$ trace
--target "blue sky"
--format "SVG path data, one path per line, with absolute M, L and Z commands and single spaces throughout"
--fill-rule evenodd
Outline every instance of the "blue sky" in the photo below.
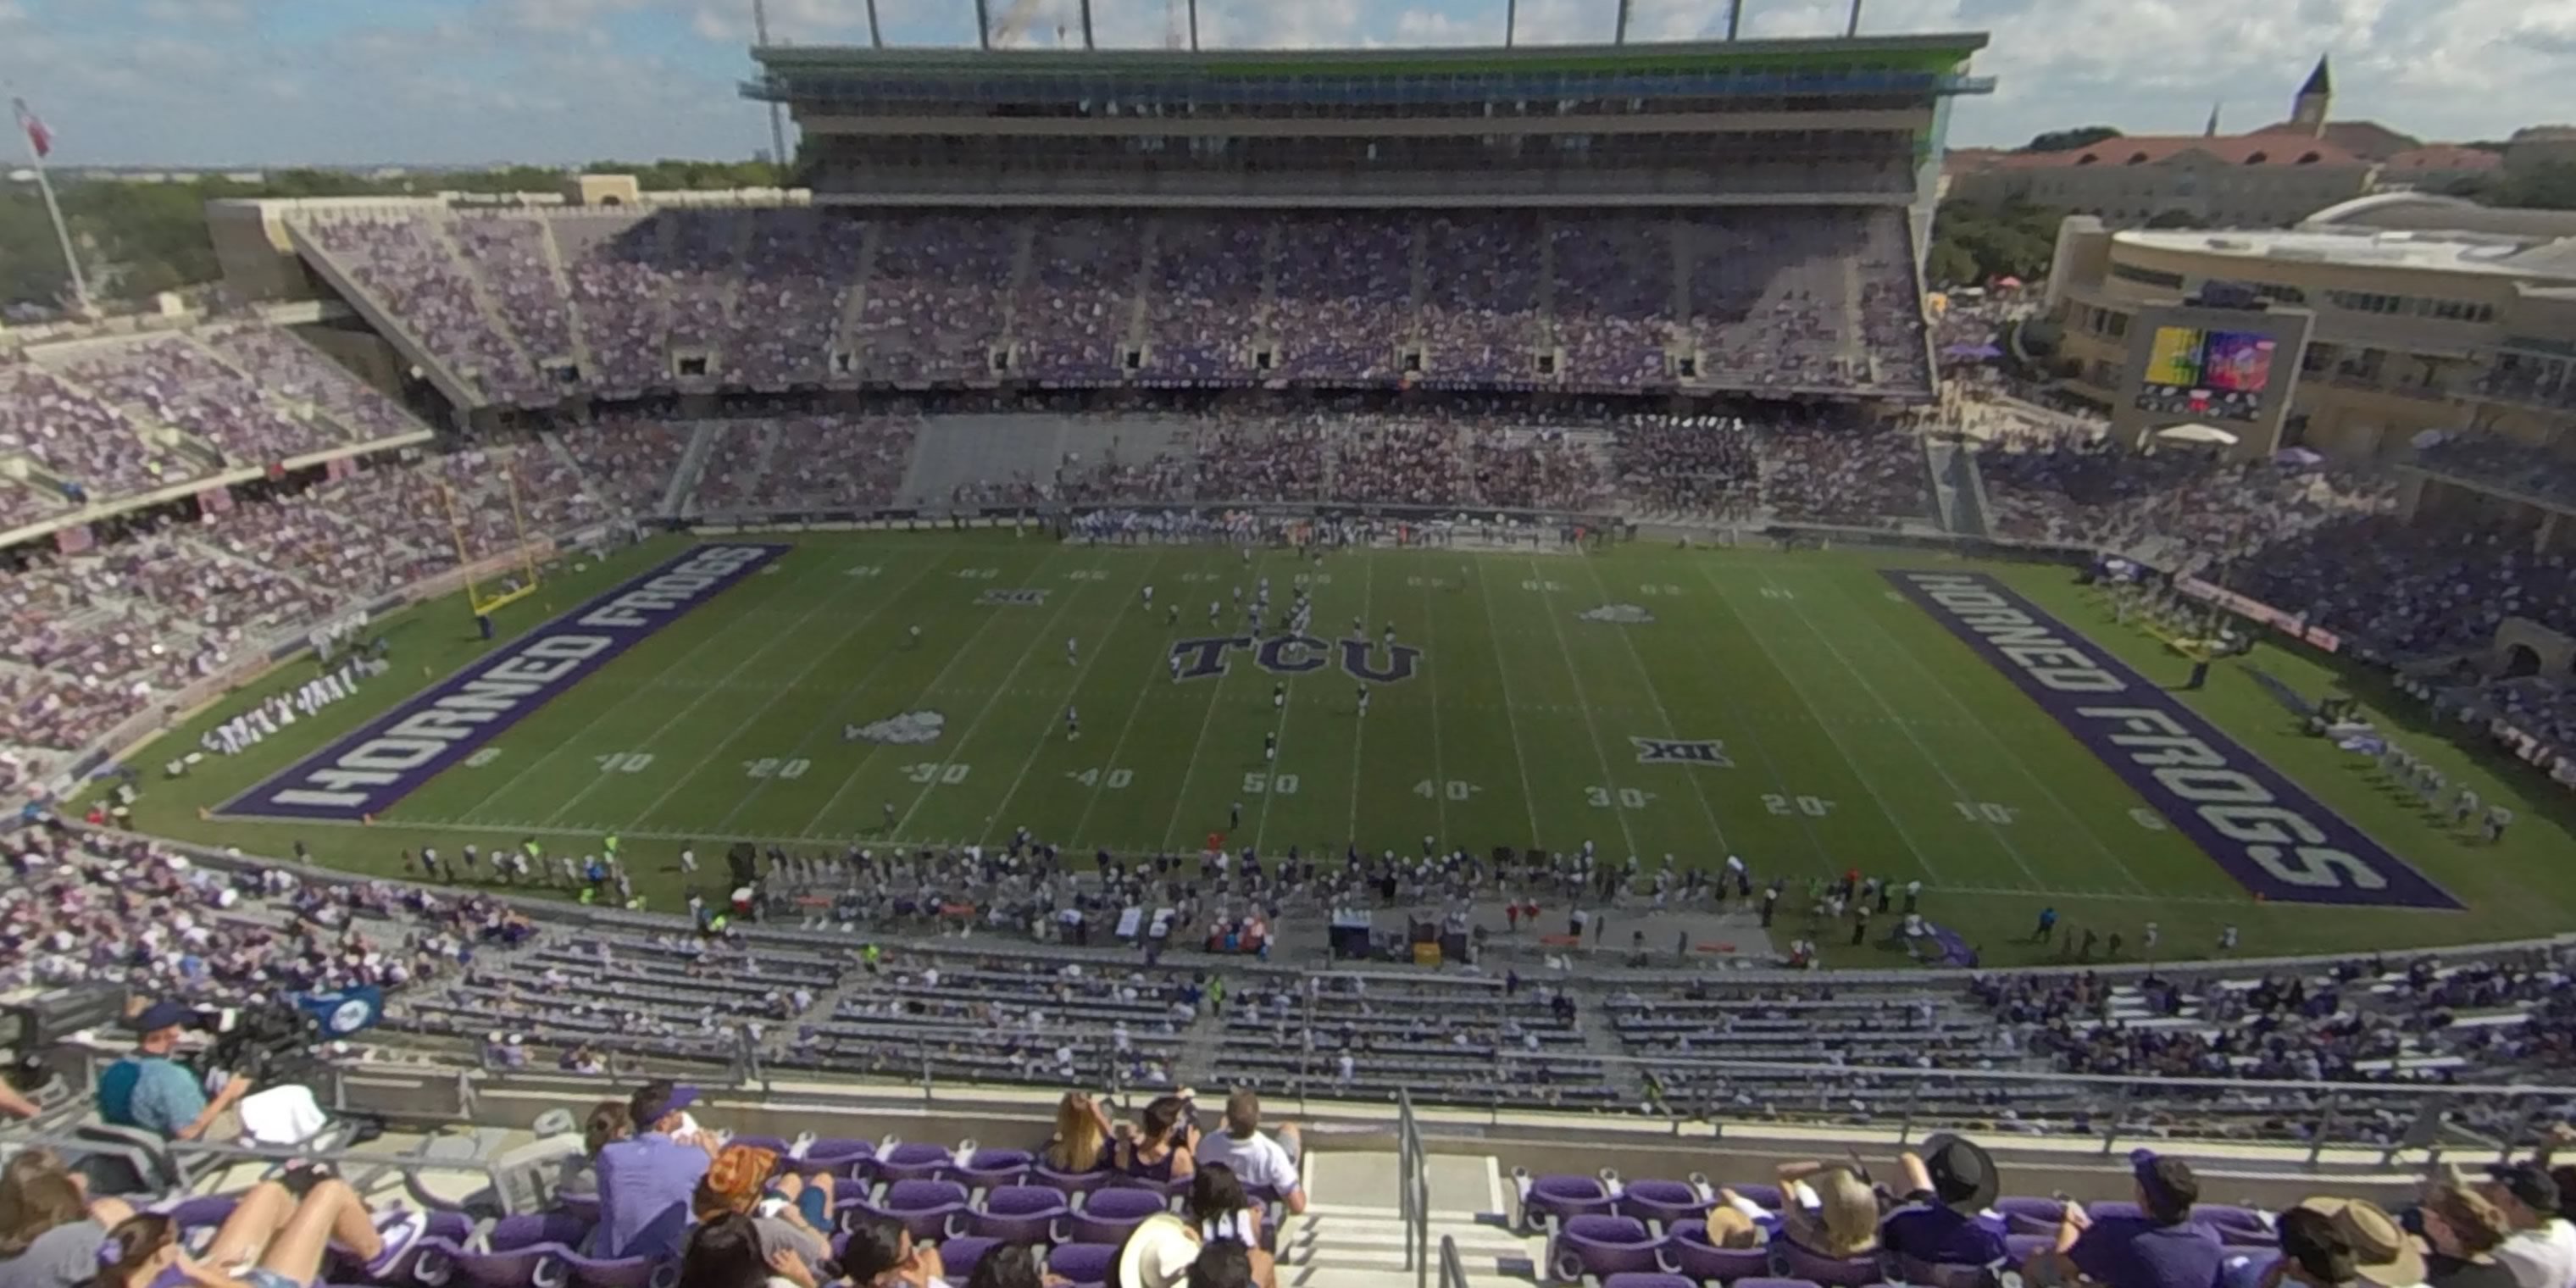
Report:
M 748 68 L 749 0 L 0 0 L 0 79 L 35 103 L 55 131 L 62 164 L 191 164 L 577 162 L 606 158 L 746 156 L 767 144 L 763 113 L 733 91 Z M 2277 121 L 2319 51 L 2334 55 L 2340 119 L 2373 119 L 2431 140 L 2501 137 L 2553 106 L 2560 122 L 2576 119 L 2576 0 L 1865 0 L 1864 32 L 1988 30 L 1995 40 L 1977 66 L 2002 80 L 1996 96 L 1964 101 L 1953 116 L 1954 145 L 2017 144 L 2042 129 L 2102 121 L 2133 133 L 2196 132 L 2216 101 L 2233 129 Z M 1504 0 L 1200 0 L 1202 40 L 1214 45 L 1323 46 L 1493 43 L 1500 33 Z M 878 0 L 890 42 L 972 44 L 973 0 Z M 865 40 L 865 0 L 770 0 L 779 34 L 806 43 Z M 1521 0 L 1524 40 L 1607 39 L 1616 0 Z M 1849 0 L 1746 0 L 1748 35 L 1838 34 Z M 1633 0 L 1632 38 L 1689 38 L 1723 24 L 1724 0 Z M 1166 0 L 1093 0 L 1102 44 L 1160 45 Z M 1036 39 L 1051 41 L 1075 0 L 1028 0 Z

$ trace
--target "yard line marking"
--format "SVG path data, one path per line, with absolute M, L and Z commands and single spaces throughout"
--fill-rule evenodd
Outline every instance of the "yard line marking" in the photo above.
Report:
M 1206 737 L 1212 725 L 1214 713 L 1221 701 L 1226 682 L 1235 675 L 1235 668 L 1229 666 L 1208 684 L 1209 696 L 1189 761 L 1185 767 L 1182 780 L 1160 849 L 1171 850 L 1173 835 L 1188 804 L 1188 788 L 1201 761 Z M 1222 579 L 1216 574 L 1210 574 L 1210 594 L 1215 596 L 1214 581 Z M 1224 554 L 1233 552 L 1230 547 L 1218 546 L 1220 563 Z M 1232 607 L 1238 615 L 1243 611 L 1239 602 Z M 1247 668 L 1258 675 L 1260 667 Z M 1265 807 L 1269 793 L 1264 791 Z M 1242 589 L 1239 582 L 1234 589 Z
M 1352 753 L 1350 762 L 1351 780 L 1348 821 L 1346 835 L 1355 839 L 1359 830 L 1359 804 L 1361 784 L 1364 779 L 1362 754 L 1367 720 L 1357 709 L 1355 703 Z M 1373 547 L 1364 554 L 1363 604 L 1359 618 L 1359 637 L 1364 645 L 1367 638 L 1367 622 L 1373 602 L 1374 569 L 1379 558 Z M 1266 814 L 1268 797 L 1273 794 L 1265 793 L 1264 809 Z
M 1441 728 L 1438 668 L 1432 664 L 1430 674 L 1435 783 L 1432 794 L 1443 845 L 1454 849 L 1446 809 L 1446 777 Z M 1433 578 L 1425 575 L 1422 580 L 1426 662 L 1437 658 L 1436 631 L 1430 585 Z
M 1945 759 L 1935 754 L 1916 731 L 1903 724 L 1896 711 L 1862 669 L 1854 665 L 1826 631 L 1816 626 L 1797 598 L 1766 569 L 1761 574 L 1764 584 L 1789 594 L 1790 611 L 1851 676 L 1861 691 L 1895 723 L 1904 737 L 1951 790 L 1955 800 L 1966 801 L 1975 797 L 1950 771 Z M 1999 823 L 1984 819 L 1981 823 L 2034 884 L 2043 879 Z
M 724 691 L 719 687 L 709 689 L 682 705 L 641 741 L 642 746 L 649 748 L 705 704 Z M 730 680 L 781 645 L 797 637 L 797 631 L 792 627 L 773 633 L 762 645 L 747 651 L 723 677 Z M 610 781 L 611 775 L 602 773 L 569 796 L 540 821 L 549 824 L 559 822 L 564 813 Z M 817 594 L 815 607 L 798 620 L 795 626 L 800 626 L 824 605 L 832 602 L 830 596 Z M 694 776 L 703 766 L 684 772 L 682 782 Z
M 1549 620 L 1555 637 L 1559 660 L 1565 667 L 1575 692 L 1576 705 L 1584 709 L 1583 718 L 1601 770 L 1603 791 L 1612 793 L 1611 808 L 1632 859 L 1638 855 L 1638 849 L 1626 809 L 1617 802 L 1613 773 L 1577 669 L 1566 644 L 1561 624 L 1557 622 L 1554 602 L 1542 588 L 1543 613 Z M 1534 579 L 1543 585 L 1547 579 L 1541 571 L 1538 561 L 1534 558 L 1528 561 Z
M 1667 737 L 1684 736 L 1674 724 L 1632 634 L 1627 627 L 1609 626 L 1619 637 L 1645 685 L 1653 710 Z M 1731 854 L 1733 850 L 1695 772 L 1685 768 L 1683 772 L 1719 848 Z M 1611 593 L 1593 557 L 1589 555 L 1576 556 L 1594 581 L 1606 604 Z M 1778 781 L 1776 767 L 1771 765 L 1766 751 L 1762 754 L 1767 768 L 1773 769 L 1774 781 Z M 1556 614 L 1551 611 L 1550 620 L 1555 621 Z M 1757 751 L 1762 746 L 1756 738 Z
M 502 775 L 483 795 L 459 811 L 461 817 L 470 817 L 510 787 L 531 779 L 539 768 L 581 741 L 587 734 L 620 710 L 616 704 L 608 704 L 562 740 L 542 752 L 519 773 Z M 667 674 L 682 667 L 697 655 L 731 634 L 754 609 L 738 613 L 703 640 L 689 648 L 654 674 Z M 770 594 L 784 594 L 792 584 L 814 575 L 810 569 L 772 588 Z M 783 566 L 784 556 L 772 566 Z
M 1104 580 L 1079 582 L 1077 588 L 1063 596 L 1062 603 L 1049 618 L 1046 626 L 1035 633 L 1004 677 L 1001 686 L 991 693 L 975 717 L 950 745 L 950 753 L 938 762 L 941 770 L 956 762 L 956 754 L 964 748 L 1004 696 L 1000 689 L 1008 687 L 1028 662 L 1063 624 L 1075 605 L 1089 590 L 1107 586 L 1110 582 Z M 900 832 L 907 828 L 911 819 L 941 784 L 935 772 L 930 781 L 924 784 L 912 804 L 897 821 L 893 830 Z M 1089 553 L 1089 548 L 1061 545 L 1055 553 L 1076 549 Z M 1087 668 L 1078 664 L 1075 668 L 1079 674 Z M 1139 581 L 1134 584 L 1139 588 L 1143 583 Z M 1045 735 L 1039 737 L 1042 744 Z
M 1021 768 L 1000 800 L 990 812 L 993 819 L 977 837 L 977 844 L 986 843 L 999 819 L 1007 814 L 1009 804 L 1023 785 L 1028 774 L 1043 752 L 1049 736 L 1047 722 L 1055 718 L 1051 711 L 1044 719 Z M 1092 655 L 1079 666 L 1073 685 L 1062 697 L 1069 706 L 1093 668 L 1109 650 L 1108 645 L 1126 615 L 1122 614 L 1108 626 Z M 1155 571 L 1164 557 L 1158 549 L 1147 564 L 1144 577 L 1134 583 L 1129 592 L 1133 594 L 1136 588 L 1153 584 Z M 1145 613 L 1150 630 L 1152 611 L 1149 607 Z M 1104 777 L 1114 766 L 1115 746 L 1112 764 L 1102 771 Z M 1141 700 L 1131 704 L 1131 719 L 1134 708 L 1141 705 Z M 1067 611 L 1072 597 L 1068 596 Z M 1106 585 L 1106 581 L 1092 584 Z
M 1122 723 L 1121 732 L 1113 743 L 1107 766 L 1113 769 L 1117 766 L 1125 745 L 1149 697 L 1157 697 L 1159 687 L 1171 683 L 1160 678 L 1168 671 L 1171 645 L 1167 638 L 1162 650 L 1154 654 L 1147 683 L 1139 688 Z M 1083 810 L 1071 834 L 1077 836 L 1085 834 L 1106 786 L 1106 773 L 1092 785 Z M 1148 627 L 1152 628 L 1151 613 L 1148 609 Z
M 1931 681 L 1931 687 L 1965 718 L 1958 723 L 1974 726 L 2057 811 L 2102 854 L 2136 891 L 2153 893 L 2153 887 L 2139 878 L 2097 832 L 2030 768 L 2009 743 L 1984 722 L 1974 719 L 1974 711 L 1939 675 L 1902 644 L 1876 615 L 1854 598 L 1871 627 L 1912 667 Z M 1852 599 L 1848 586 L 1835 585 L 1836 592 Z M 2066 629 L 2081 634 L 2071 623 Z
M 885 744 L 870 746 L 822 808 L 810 818 L 800 835 L 808 839 L 818 839 L 813 829 L 835 809 L 839 801 L 858 780 Z M 1010 616 L 1007 611 L 997 610 L 960 645 L 929 683 L 914 695 L 915 701 L 939 687 L 942 680 L 973 648 L 986 632 Z M 1049 551 L 1028 574 L 1033 581 L 1063 553 L 1076 547 L 1060 544 Z
M 1862 770 L 1847 745 L 1830 724 L 1818 720 L 1817 727 L 1822 728 L 1855 780 L 1859 782 L 1917 860 L 1926 876 L 1939 883 L 1939 873 L 1926 851 L 1878 787 L 1874 779 Z M 1694 561 L 1696 568 L 1772 665 L 1809 710 L 1815 709 L 1806 689 L 1782 663 L 1768 640 L 1737 608 L 1733 598 L 1704 562 Z M 1832 857 L 1827 855 L 1829 872 L 1833 863 Z
M 1473 570 L 1476 587 L 1475 592 L 1489 624 L 1488 643 L 1496 662 L 1496 677 L 1503 691 L 1503 708 L 1522 787 L 1522 796 L 1529 824 L 1529 836 L 1534 840 L 1541 835 L 1533 790 L 1514 712 L 1516 702 L 1511 692 L 1510 679 L 1511 668 L 1501 654 L 1498 641 L 1499 622 L 1494 613 L 1491 597 L 1486 592 L 1482 561 L 1473 561 L 1462 565 L 1462 574 Z
M 792 755 L 800 755 L 813 740 L 817 731 L 827 731 L 843 720 L 867 685 L 895 654 L 893 647 L 880 652 L 856 680 L 841 688 L 839 700 L 826 720 L 808 729 L 794 744 Z M 945 561 L 946 555 L 930 561 L 900 588 L 887 594 L 832 651 L 845 647 L 886 609 L 918 588 Z M 716 825 L 719 829 L 727 826 L 763 792 L 780 780 L 774 777 L 756 781 Z M 774 698 L 760 710 L 765 711 L 777 702 Z M 650 818 L 649 809 L 639 818 Z M 664 802 L 656 800 L 655 809 Z

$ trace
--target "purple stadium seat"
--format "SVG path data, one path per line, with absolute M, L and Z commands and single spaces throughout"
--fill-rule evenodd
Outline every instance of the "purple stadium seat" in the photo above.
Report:
M 2027 1196 L 2003 1196 L 1994 1201 L 1994 1211 L 2005 1217 L 2008 1234 L 2047 1235 L 2053 1236 L 2062 1222 L 2065 1204 L 2057 1199 Z
M 970 1236 L 962 1236 L 944 1241 L 938 1245 L 944 1277 L 953 1284 L 963 1284 L 971 1279 L 976 1265 L 985 1257 L 1003 1246 L 994 1239 Z M 839 1257 L 839 1246 L 835 1246 L 835 1259 Z
M 2116 1200 L 2095 1202 L 2087 1206 L 2087 1216 L 2096 1223 L 2106 1220 L 2135 1220 L 2142 1216 L 2139 1206 L 2133 1201 Z
M 1596 1178 L 1571 1175 L 1542 1175 L 1531 1180 L 1523 1197 L 1523 1224 L 1536 1225 L 1548 1218 L 1563 1219 L 1584 1215 L 1612 1215 L 1612 1201 L 1606 1186 Z
M 1774 1184 L 1740 1184 L 1727 1187 L 1734 1190 L 1737 1195 L 1771 1212 L 1779 1212 L 1784 1204 L 1780 1188 Z
M 1648 1179 L 1626 1183 L 1614 1203 L 1614 1213 L 1649 1222 L 1661 1222 L 1669 1231 L 1684 1222 L 1704 1219 L 1712 1201 L 1702 1196 L 1696 1187 L 1681 1181 Z
M 351 1256 L 334 1251 L 326 1260 L 326 1274 L 343 1282 L 362 1282 L 385 1285 L 438 1284 L 451 1277 L 456 1251 L 471 1239 L 473 1223 L 461 1213 L 430 1213 L 423 1236 L 380 1272 L 371 1274 Z
M 670 1288 L 678 1282 L 678 1261 L 636 1257 L 600 1260 L 586 1257 L 567 1251 L 563 1256 L 570 1288 Z
M 1056 1246 L 1047 1257 L 1047 1272 L 1071 1281 L 1078 1288 L 1100 1288 L 1112 1272 L 1119 1249 L 1116 1245 L 1071 1243 Z
M 1070 1242 L 1117 1244 L 1148 1217 L 1168 1210 L 1167 1200 L 1157 1192 L 1139 1189 L 1105 1188 L 1085 1196 L 1079 1209 L 1073 1213 L 1068 1223 L 1068 1238 Z
M 1792 1278 L 1768 1277 L 1756 1277 L 1739 1280 L 1728 1288 L 1819 1288 L 1819 1286 L 1807 1280 Z
M 1603 1288 L 1700 1288 L 1695 1280 L 1684 1275 L 1655 1272 L 1623 1272 L 1608 1276 L 1603 1281 Z
M 1065 1194 L 1043 1186 L 1001 1186 L 985 1192 L 980 1206 L 966 1215 L 963 1228 L 971 1235 L 1019 1244 L 1052 1242 L 1054 1224 L 1072 1213 Z
M 964 1162 L 951 1170 L 950 1177 L 975 1189 L 986 1189 L 1019 1184 L 1034 1162 L 1034 1156 L 1027 1151 L 996 1149 L 977 1149 Z
M 1742 1278 L 1767 1274 L 1771 1267 L 1771 1255 L 1766 1245 L 1743 1249 L 1719 1248 L 1708 1241 L 1704 1222 L 1686 1222 L 1671 1228 L 1666 1255 L 1679 1272 L 1698 1280 L 1714 1282 L 1730 1282 Z
M 847 1230 L 853 1212 L 892 1220 L 910 1231 L 917 1241 L 934 1241 L 952 1234 L 951 1225 L 969 1209 L 965 1187 L 945 1180 L 899 1180 L 886 1185 L 881 1194 L 872 1200 L 863 1198 L 841 1205 L 841 1227 Z
M 954 1150 L 928 1142 L 903 1142 L 875 1155 L 872 1164 L 875 1174 L 888 1181 L 925 1180 L 943 1179 L 956 1165 Z
M 1587 1275 L 1606 1276 L 1625 1272 L 1666 1273 L 1671 1269 L 1660 1254 L 1667 1241 L 1633 1218 L 1607 1215 L 1578 1215 L 1565 1220 L 1550 1248 L 1546 1267 L 1558 1280 L 1571 1282 Z
M 1069 1195 L 1089 1192 L 1101 1188 L 1111 1177 L 1105 1170 L 1074 1173 L 1057 1171 L 1040 1162 L 1033 1162 L 1026 1178 L 1027 1183 L 1045 1186 L 1056 1189 Z
M 783 1160 L 790 1150 L 792 1142 L 775 1136 L 755 1135 L 738 1135 L 731 1138 L 730 1144 L 768 1150 L 781 1156 Z
M 2009 1234 L 2005 1241 L 2007 1263 L 2017 1268 L 2032 1258 L 2054 1247 L 2054 1235 L 2024 1234 Z
M 1858 1288 L 1883 1282 L 1885 1277 L 1875 1255 L 1840 1259 L 1828 1257 L 1810 1251 L 1785 1237 L 1777 1242 L 1782 1268 L 1787 1275 L 1808 1280 L 1830 1288 Z
M 1927 1262 L 1911 1257 L 1899 1256 L 1896 1260 L 1897 1271 L 1903 1283 L 1920 1288 L 1980 1288 L 1986 1281 L 1989 1270 L 1986 1266 Z
M 451 1258 L 452 1276 L 448 1282 L 466 1288 L 565 1288 L 568 1278 L 568 1248 L 554 1245 L 535 1245 L 502 1252 L 458 1252 Z
M 563 1213 L 513 1215 L 501 1218 L 486 1235 L 486 1245 L 492 1252 L 508 1252 L 541 1244 L 558 1244 L 574 1248 L 582 1247 L 594 1223 Z
M 475 1222 L 462 1212 L 434 1211 L 426 1215 L 423 1237 L 442 1241 L 457 1247 L 466 1246 L 472 1238 Z
M 803 1159 L 790 1161 L 785 1164 L 786 1169 L 809 1175 L 829 1173 L 836 1176 L 853 1177 L 864 1175 L 874 1156 L 874 1145 L 868 1141 L 844 1139 L 823 1139 L 812 1143 Z

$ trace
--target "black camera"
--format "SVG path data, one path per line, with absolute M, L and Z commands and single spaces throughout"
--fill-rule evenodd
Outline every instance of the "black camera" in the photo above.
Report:
M 323 1041 L 318 1019 L 304 1010 L 286 1002 L 271 1002 L 218 1013 L 211 1022 L 216 1039 L 188 1063 L 201 1077 L 218 1071 L 249 1078 L 260 1088 L 308 1080 L 320 1066 L 314 1049 Z

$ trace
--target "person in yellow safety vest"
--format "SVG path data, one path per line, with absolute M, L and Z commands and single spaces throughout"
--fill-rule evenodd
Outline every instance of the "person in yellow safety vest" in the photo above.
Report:
M 619 841 L 618 835 L 612 832 L 606 835 L 603 840 L 603 847 L 607 856 L 613 863 L 618 853 Z
M 596 887 L 586 886 L 579 891 L 578 902 L 583 905 L 593 905 L 596 901 Z

